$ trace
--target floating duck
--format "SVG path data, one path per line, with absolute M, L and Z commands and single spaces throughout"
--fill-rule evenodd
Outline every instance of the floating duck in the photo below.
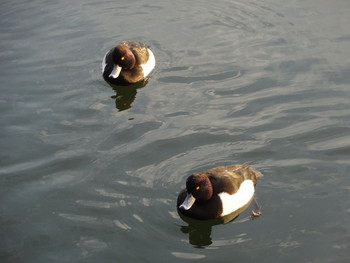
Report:
M 230 166 L 221 166 L 207 170 L 201 173 L 195 173 L 189 176 L 186 182 L 186 189 L 183 189 L 178 196 L 177 203 L 178 212 L 188 217 L 203 220 L 220 218 L 235 212 L 244 208 L 251 202 L 254 197 L 255 187 L 258 178 L 259 178 L 263 175 L 259 172 L 254 170 L 248 165 L 234 165 Z
M 139 82 L 147 78 L 147 76 L 151 73 L 155 66 L 155 58 L 153 52 L 145 45 L 139 42 L 131 41 L 124 41 L 119 44 L 106 53 L 103 59 L 102 64 L 102 71 L 103 77 L 108 83 L 116 85 L 127 85 Z

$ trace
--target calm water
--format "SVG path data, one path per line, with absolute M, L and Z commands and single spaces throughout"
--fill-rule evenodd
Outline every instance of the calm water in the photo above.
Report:
M 79 0 L 75 1 L 7 0 L 0 4 L 1 155 L 0 162 L 1 229 L 0 260 L 6 262 L 347 262 L 350 257 L 350 181 L 349 177 L 350 135 L 350 2 L 346 0 L 248 1 L 123 1 Z M 249 218 L 252 205 L 234 221 L 225 225 L 188 224 L 179 218 L 175 205 L 176 197 L 190 173 L 216 166 L 247 162 L 265 174 L 257 186 L 257 197 L 262 207 L 262 217 L 253 220 Z M 128 91 L 113 90 L 102 78 L 100 70 L 102 56 L 116 43 L 126 39 L 142 41 L 150 45 L 157 59 L 156 70 L 145 87 Z

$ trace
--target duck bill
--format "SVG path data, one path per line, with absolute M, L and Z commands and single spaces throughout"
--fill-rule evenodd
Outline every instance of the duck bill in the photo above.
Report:
M 189 210 L 192 206 L 196 200 L 197 199 L 193 197 L 192 194 L 188 193 L 184 201 L 179 207 L 181 209 Z
M 112 71 L 109 76 L 110 77 L 114 78 L 115 79 L 119 77 L 117 76 L 119 76 L 122 69 L 123 68 L 118 65 L 115 65 Z

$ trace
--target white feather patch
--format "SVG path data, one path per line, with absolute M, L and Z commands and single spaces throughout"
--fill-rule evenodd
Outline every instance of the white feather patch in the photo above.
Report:
M 108 51 L 103 58 L 102 63 L 102 72 L 103 74 L 106 66 L 106 62 L 104 61 L 106 61 L 106 57 L 109 52 L 110 51 Z
M 242 182 L 238 191 L 232 195 L 229 194 L 225 192 L 219 194 L 219 196 L 222 202 L 223 208 L 223 212 L 221 216 L 224 216 L 229 214 L 239 209 L 245 205 L 250 201 L 254 194 L 255 188 L 254 190 L 254 185 L 252 180 L 246 180 Z
M 147 49 L 149 53 L 149 58 L 146 64 L 139 65 L 142 67 L 144 75 L 144 77 L 147 77 L 151 72 L 154 69 L 155 65 L 155 58 L 153 52 L 149 49 Z

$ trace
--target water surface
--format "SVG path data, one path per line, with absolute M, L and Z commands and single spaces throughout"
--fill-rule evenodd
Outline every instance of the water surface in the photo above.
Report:
M 111 1 L 81 0 L 76 1 L 14 0 L 0 3 L 1 153 L 0 157 L 1 203 L 1 262 L 233 262 L 346 262 L 350 256 L 350 181 L 348 176 L 350 147 L 350 61 L 350 3 L 346 0 L 327 1 L 321 0 L 279 2 L 275 0 L 255 1 Z M 175 205 L 177 196 L 189 174 L 217 166 L 237 163 L 251 164 L 265 175 L 257 184 L 257 197 L 262 207 L 262 217 L 250 220 L 250 207 L 232 222 L 224 225 L 188 224 L 178 217 Z M 128 92 L 112 89 L 101 77 L 101 60 L 106 51 L 118 42 L 127 39 L 141 41 L 149 45 L 157 58 L 157 67 L 146 85 Z

